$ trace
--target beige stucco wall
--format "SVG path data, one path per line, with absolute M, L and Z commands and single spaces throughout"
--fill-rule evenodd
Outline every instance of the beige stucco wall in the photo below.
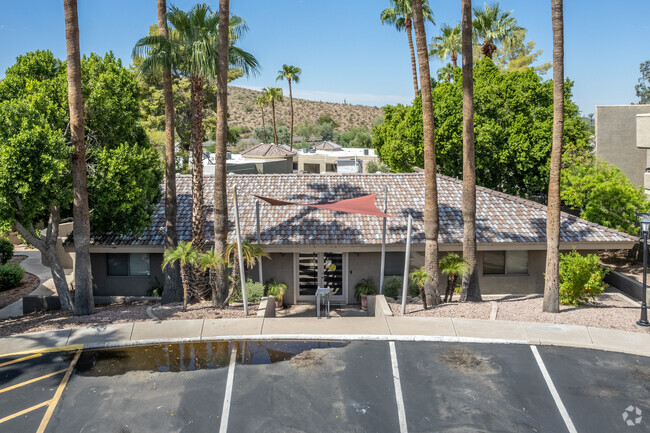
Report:
M 287 284 L 287 290 L 284 297 L 284 304 L 292 304 L 294 301 L 293 254 L 289 253 L 270 253 L 270 259 L 264 258 L 262 263 L 263 279 L 263 283 L 273 278 L 278 282 Z M 257 264 L 247 273 L 247 277 L 257 282 L 259 279 Z
M 647 164 L 647 150 L 637 147 L 637 130 L 636 115 L 650 113 L 650 105 L 627 105 L 623 106 L 597 106 L 595 115 L 596 121 L 596 154 L 600 157 L 622 169 L 632 183 L 638 186 L 644 185 L 644 174 Z

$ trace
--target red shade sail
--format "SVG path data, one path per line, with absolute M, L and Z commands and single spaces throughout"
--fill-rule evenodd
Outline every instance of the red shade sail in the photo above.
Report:
M 311 204 L 300 203 L 285 201 L 254 195 L 256 197 L 267 202 L 268 203 L 273 206 L 282 206 L 291 205 L 304 206 L 340 212 L 383 217 L 390 217 L 390 215 L 384 213 L 377 208 L 375 204 L 376 194 L 372 194 L 355 198 L 331 202 Z

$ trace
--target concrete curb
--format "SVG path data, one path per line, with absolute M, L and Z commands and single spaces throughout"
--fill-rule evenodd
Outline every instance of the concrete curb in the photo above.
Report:
M 242 340 L 251 341 L 267 340 L 332 341 L 384 341 L 546 345 L 601 350 L 650 357 L 650 333 L 637 333 L 581 326 L 487 320 L 384 317 L 380 318 L 341 318 L 329 321 L 318 321 L 312 318 L 302 319 L 270 318 L 178 320 L 156 322 L 152 321 L 69 329 L 16 335 L 0 339 L 0 356 L 18 353 L 35 352 L 56 347 L 70 347 L 91 349 L 160 344 Z M 362 332 L 369 327 L 381 331 L 375 334 Z M 265 325 L 267 321 L 271 324 L 265 333 Z M 306 333 L 295 333 L 296 329 L 301 329 Z M 288 332 L 276 332 L 283 328 Z M 164 338 L 159 335 L 171 335 Z

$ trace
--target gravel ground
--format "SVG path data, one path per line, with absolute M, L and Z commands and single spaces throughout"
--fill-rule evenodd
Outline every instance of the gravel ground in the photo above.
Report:
M 433 317 L 458 318 L 489 319 L 491 310 L 491 306 L 489 302 L 479 303 L 460 303 L 455 301 L 450 303 L 441 304 L 427 310 L 423 310 L 422 302 L 418 299 L 406 303 L 406 317 Z M 389 301 L 389 305 L 392 311 L 395 316 L 401 316 L 401 303 L 394 301 Z
M 193 304 L 189 304 L 186 312 L 182 312 L 182 303 L 175 303 L 163 305 L 158 305 L 153 308 L 153 314 L 162 320 L 178 320 L 201 319 L 230 318 L 246 318 L 242 304 L 234 304 L 225 309 L 219 309 L 213 308 L 210 301 L 204 301 Z M 248 304 L 249 313 L 248 317 L 256 317 L 258 306 L 260 304 Z
M 579 325 L 615 329 L 634 332 L 648 332 L 637 327 L 636 322 L 640 317 L 640 306 L 634 306 L 628 301 L 621 299 L 619 295 L 612 293 L 607 293 L 598 297 L 596 303 L 586 306 L 576 307 L 564 305 L 560 305 L 560 314 L 542 312 L 543 296 L 539 295 L 523 297 L 505 297 L 498 300 L 497 320 L 507 320 L 546 323 Z

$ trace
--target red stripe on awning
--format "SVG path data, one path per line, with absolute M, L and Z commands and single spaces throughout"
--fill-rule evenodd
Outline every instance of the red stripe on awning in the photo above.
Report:
M 291 205 L 304 206 L 340 212 L 383 217 L 392 217 L 389 215 L 384 213 L 377 208 L 375 204 L 376 194 L 371 194 L 371 195 L 331 202 L 311 204 L 292 202 L 280 200 L 254 195 L 255 197 L 265 201 L 273 206 L 282 206 Z

